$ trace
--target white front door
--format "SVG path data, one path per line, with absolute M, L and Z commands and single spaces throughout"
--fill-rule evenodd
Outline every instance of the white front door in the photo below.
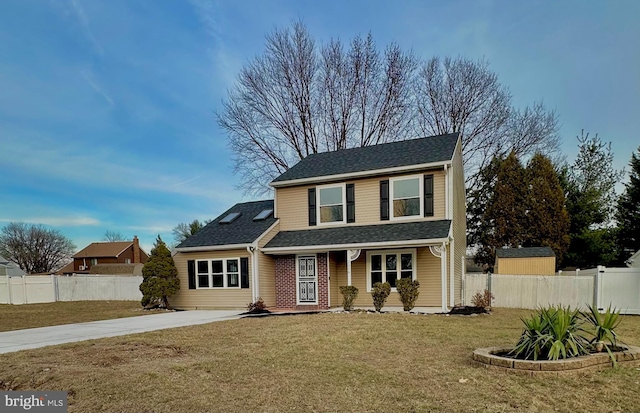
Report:
M 317 285 L 316 256 L 299 256 L 297 259 L 297 298 L 298 304 L 317 304 Z

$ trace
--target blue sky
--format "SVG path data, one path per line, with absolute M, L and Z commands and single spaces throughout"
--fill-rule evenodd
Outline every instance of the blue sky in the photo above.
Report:
M 640 139 L 640 1 L 338 1 L 2 0 L 0 8 L 0 226 L 11 221 L 41 223 L 60 230 L 80 248 L 103 237 L 106 229 L 139 238 L 148 251 L 158 233 L 171 242 L 171 230 L 177 223 L 215 217 L 237 201 L 250 200 L 237 190 L 225 134 L 216 124 L 214 114 L 243 64 L 263 51 L 265 35 L 300 18 L 320 44 L 336 36 L 347 41 L 355 35 L 371 32 L 380 48 L 393 41 L 423 57 L 460 55 L 475 59 L 486 58 L 502 83 L 511 89 L 514 103 L 519 107 L 541 100 L 560 115 L 563 149 L 569 160 L 574 158 L 581 128 L 611 142 L 618 169 L 627 164 Z

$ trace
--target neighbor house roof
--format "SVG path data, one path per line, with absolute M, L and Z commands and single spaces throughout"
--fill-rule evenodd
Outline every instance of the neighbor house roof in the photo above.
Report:
M 17 276 L 27 275 L 17 264 L 8 260 L 1 256 L 0 257 L 0 275 Z
M 503 258 L 520 258 L 543 257 L 555 257 L 554 251 L 549 247 L 525 247 L 521 248 L 516 248 L 496 249 L 496 257 Z
M 423 221 L 392 224 L 357 226 L 345 226 L 329 228 L 307 230 L 285 231 L 279 232 L 273 239 L 269 241 L 263 249 L 266 252 L 277 252 L 282 249 L 306 247 L 321 247 L 331 249 L 343 249 L 349 246 L 370 245 L 391 243 L 395 242 L 409 244 L 415 241 L 440 240 L 448 238 L 451 224 L 451 220 L 439 220 L 437 221 Z
M 274 200 L 263 200 L 236 204 L 204 227 L 181 243 L 175 249 L 179 251 L 186 248 L 230 245 L 251 244 L 276 222 L 273 212 L 264 219 L 256 220 L 256 218 L 262 211 L 274 209 Z M 241 214 L 228 223 L 219 223 L 228 216 L 235 213 Z
M 131 241 L 124 241 L 122 242 L 95 242 L 90 244 L 72 257 L 77 258 L 90 258 L 113 257 L 117 257 L 134 243 Z
M 448 134 L 375 145 L 314 154 L 308 156 L 286 171 L 272 182 L 273 187 L 283 185 L 288 181 L 296 181 L 311 178 L 357 173 L 418 165 L 446 162 L 453 158 L 459 135 L 458 133 Z

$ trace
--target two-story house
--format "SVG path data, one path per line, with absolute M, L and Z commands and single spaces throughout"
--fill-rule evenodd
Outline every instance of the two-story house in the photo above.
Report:
M 95 242 L 90 244 L 78 252 L 72 257 L 73 261 L 57 271 L 57 274 L 87 274 L 91 273 L 114 274 L 133 274 L 137 272 L 141 272 L 141 266 L 147 261 L 148 257 L 147 253 L 140 247 L 138 237 L 134 236 L 132 241 L 102 242 Z
M 355 285 L 360 291 L 355 306 L 372 306 L 371 291 L 373 283 L 388 281 L 392 287 L 392 294 L 387 301 L 387 306 L 401 306 L 394 284 L 401 278 L 418 279 L 421 293 L 415 306 L 445 309 L 461 302 L 461 281 L 466 251 L 466 217 L 464 177 L 460 137 L 457 133 L 309 155 L 273 181 L 274 200 L 238 203 L 178 246 L 174 256 L 183 288 L 172 298 L 172 305 L 178 308 L 241 308 L 261 297 L 268 306 L 295 309 L 324 309 L 341 305 L 340 286 Z

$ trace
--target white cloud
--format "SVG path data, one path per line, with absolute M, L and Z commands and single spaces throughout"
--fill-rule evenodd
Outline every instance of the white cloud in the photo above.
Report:
M 115 104 L 112 98 L 94 81 L 91 75 L 84 70 L 81 70 L 80 72 L 83 78 L 87 81 L 94 91 L 100 95 L 112 106 L 116 105 Z
M 34 217 L 14 219 L 8 219 L 0 218 L 0 222 L 13 222 L 18 221 L 33 224 L 42 224 L 48 226 L 58 227 L 67 226 L 96 226 L 101 225 L 100 221 L 91 217 Z
M 78 0 L 70 0 L 70 3 L 78 19 L 84 30 L 85 34 L 92 44 L 99 55 L 104 55 L 104 51 L 101 45 L 97 40 L 95 36 L 92 31 L 89 19 L 84 10 L 84 9 Z

